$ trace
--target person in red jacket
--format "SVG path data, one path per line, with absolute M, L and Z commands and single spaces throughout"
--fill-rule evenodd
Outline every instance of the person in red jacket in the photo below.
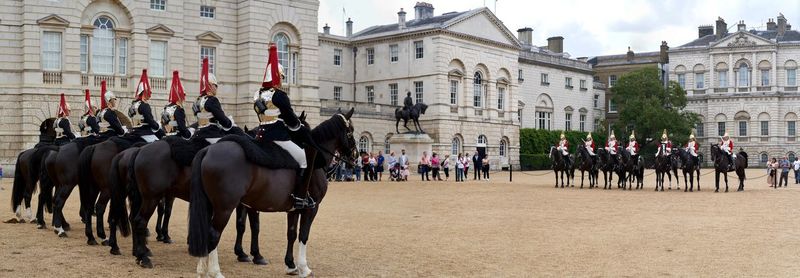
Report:
M 557 149 L 562 152 L 561 153 L 565 160 L 568 168 L 571 167 L 572 163 L 570 155 L 569 156 L 568 145 L 569 143 L 564 133 L 563 132 L 560 134 L 560 138 L 559 143 Z
M 669 139 L 667 134 L 666 129 L 664 129 L 656 156 L 657 157 L 660 155 L 669 156 L 671 153 L 672 145 L 670 140 Z
M 696 166 L 699 162 L 697 150 L 699 149 L 699 145 L 696 141 L 696 139 L 694 134 L 693 132 L 690 136 L 686 146 L 686 150 L 692 157 Z
M 639 146 L 637 142 L 635 137 L 635 133 L 632 131 L 631 135 L 629 137 L 629 142 L 626 148 L 631 154 L 632 158 L 638 156 L 639 150 Z
M 735 168 L 733 164 L 733 161 L 735 157 L 735 154 L 733 154 L 733 150 L 734 146 L 732 139 L 731 140 L 726 130 L 721 139 L 720 146 L 721 150 L 722 150 L 727 154 L 729 162 L 729 170 L 733 170 Z

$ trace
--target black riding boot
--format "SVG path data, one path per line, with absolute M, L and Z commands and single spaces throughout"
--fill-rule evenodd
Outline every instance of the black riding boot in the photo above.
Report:
M 315 200 L 310 196 L 308 191 L 309 185 L 311 181 L 313 170 L 309 169 L 303 169 L 301 168 L 298 173 L 299 173 L 299 178 L 293 194 L 291 196 L 294 202 L 293 206 L 293 210 L 311 209 L 315 208 L 316 204 Z
M 728 170 L 731 171 L 735 170 L 735 166 L 734 164 L 732 155 L 729 155 L 728 158 Z

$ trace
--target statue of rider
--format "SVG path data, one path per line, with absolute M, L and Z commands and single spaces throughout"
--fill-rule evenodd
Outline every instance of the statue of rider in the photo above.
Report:
M 411 96 L 411 91 L 407 92 L 407 96 L 405 97 L 404 102 L 403 111 L 407 111 L 410 118 L 410 112 L 413 106 L 413 99 Z

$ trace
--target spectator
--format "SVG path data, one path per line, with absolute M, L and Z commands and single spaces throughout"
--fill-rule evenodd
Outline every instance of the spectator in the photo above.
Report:
M 483 177 L 487 182 L 489 179 L 489 164 L 488 155 L 482 158 L 482 165 Z
M 431 163 L 432 175 L 434 181 L 441 181 L 441 179 L 439 176 L 440 165 L 440 161 L 438 155 L 434 152 L 432 155 L 430 163 Z
M 800 184 L 800 159 L 796 158 L 795 159 L 793 163 L 793 167 L 795 176 L 795 184 Z
M 775 158 L 772 158 L 767 164 L 768 178 L 767 182 L 768 182 L 769 187 L 772 187 L 777 188 L 776 185 L 776 174 L 777 162 Z
M 459 153 L 456 160 L 456 182 L 464 181 L 462 179 L 464 173 L 464 167 L 463 158 L 461 153 Z
M 376 170 L 378 177 L 378 181 L 382 181 L 382 174 L 384 171 L 384 165 L 385 159 L 382 153 L 383 152 L 378 152 L 378 155 L 376 159 L 377 163 Z
M 479 152 L 475 152 L 473 156 L 472 157 L 472 165 L 474 166 L 473 175 L 473 180 L 479 180 L 481 179 L 480 174 L 482 162 Z
M 3 175 L 3 168 L 1 164 L 0 166 L 0 183 L 2 183 Z
M 464 170 L 462 180 L 462 182 L 466 180 L 469 173 L 469 165 L 470 157 L 469 153 L 465 153 L 462 158 L 463 158 Z
M 419 167 L 418 165 L 419 172 L 423 181 L 430 181 L 430 179 L 428 175 L 428 173 L 430 169 L 430 160 L 427 155 L 427 151 L 423 151 L 422 157 L 419 161 Z
M 788 187 L 788 176 L 791 165 L 788 159 L 788 157 L 784 156 L 784 157 L 780 162 L 779 166 L 781 169 L 781 173 L 780 178 L 778 184 L 779 187 L 783 186 Z
M 362 166 L 361 157 L 359 157 L 354 160 L 354 171 L 353 173 L 355 177 L 355 181 L 360 181 L 361 179 L 361 172 Z
M 370 181 L 370 173 L 369 156 L 366 152 L 362 152 L 361 156 L 361 160 L 363 176 L 363 180 L 366 181 Z
M 450 158 L 450 154 L 447 154 L 442 162 L 442 165 L 441 165 L 445 175 L 445 181 L 449 181 L 449 172 Z
M 402 177 L 404 181 L 407 181 L 409 174 L 409 161 L 405 153 L 405 149 L 402 149 L 400 158 L 398 159 L 398 163 L 400 164 L 402 172 Z
M 374 182 L 377 181 L 377 154 L 375 153 L 370 153 L 369 163 L 370 165 L 370 180 Z

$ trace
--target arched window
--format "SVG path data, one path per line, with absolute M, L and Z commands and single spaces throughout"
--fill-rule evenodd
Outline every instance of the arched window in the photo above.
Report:
M 273 41 L 276 45 L 278 56 L 279 63 L 283 66 L 285 74 L 288 73 L 285 71 L 289 70 L 289 48 L 288 46 L 290 42 L 289 38 L 286 34 L 281 32 L 273 36 Z
M 113 22 L 109 17 L 101 16 L 95 20 L 91 49 L 91 64 L 92 72 L 96 74 L 114 74 L 114 65 L 115 35 L 113 30 L 114 26 Z
M 370 145 L 369 138 L 366 136 L 361 136 L 358 143 L 358 148 L 359 152 L 365 152 L 365 153 L 370 151 L 369 146 Z
M 787 156 L 789 161 L 792 162 L 796 159 L 796 157 L 795 153 L 791 152 L 789 152 Z
M 483 91 L 482 93 L 483 87 L 482 76 L 480 72 L 475 72 L 474 77 L 473 83 L 474 85 L 474 89 L 473 106 L 476 107 L 482 107 L 482 101 Z
M 749 87 L 750 85 L 750 69 L 746 63 L 741 63 L 739 67 L 737 75 L 738 75 L 738 87 Z
M 479 135 L 477 139 L 477 144 L 480 146 L 484 146 L 486 145 L 488 141 L 486 136 L 484 135 Z
M 760 154 L 760 162 L 762 165 L 766 165 L 768 161 L 768 154 L 764 152 Z
M 500 141 L 499 152 L 499 156 L 504 157 L 506 156 L 507 150 L 507 143 L 505 139 L 503 139 Z
M 461 147 L 461 141 L 458 137 L 454 137 L 452 140 L 451 145 L 451 155 L 455 156 L 456 158 L 459 153 L 460 153 Z

